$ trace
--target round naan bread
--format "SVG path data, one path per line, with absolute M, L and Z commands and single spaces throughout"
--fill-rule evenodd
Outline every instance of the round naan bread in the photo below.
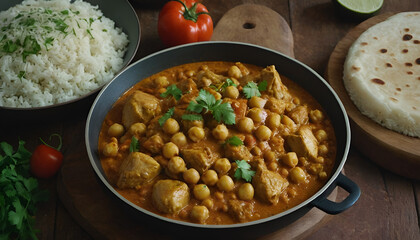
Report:
M 351 99 L 361 112 L 386 128 L 411 136 L 420 137 L 420 12 L 403 12 L 395 15 L 382 22 L 375 25 L 367 30 L 354 42 L 349 51 L 345 62 L 343 80 Z

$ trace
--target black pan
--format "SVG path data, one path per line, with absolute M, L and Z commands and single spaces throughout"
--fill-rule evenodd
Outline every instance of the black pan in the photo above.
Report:
M 165 231 L 175 229 L 175 234 L 198 236 L 209 236 L 223 234 L 239 234 L 234 236 L 240 236 L 250 238 L 274 231 L 291 223 L 301 217 L 312 208 L 316 207 L 330 214 L 337 214 L 349 208 L 356 202 L 360 195 L 360 190 L 357 185 L 341 173 L 343 167 L 347 158 L 350 146 L 350 125 L 344 107 L 336 94 L 321 76 L 308 67 L 296 60 L 280 53 L 266 48 L 254 45 L 234 42 L 202 42 L 175 47 L 164 50 L 148 56 L 132 64 L 101 90 L 91 108 L 86 125 L 85 138 L 88 155 L 94 170 L 106 189 L 110 191 L 111 195 L 117 199 L 116 203 L 120 205 L 134 216 L 147 219 L 160 229 L 164 226 Z M 321 104 L 331 120 L 334 128 L 337 140 L 337 154 L 332 175 L 324 186 L 314 195 L 302 203 L 286 211 L 267 218 L 251 222 L 229 225 L 204 225 L 178 221 L 166 218 L 141 208 L 125 199 L 108 183 L 100 162 L 98 152 L 98 139 L 101 125 L 107 113 L 122 94 L 139 81 L 153 74 L 174 66 L 199 61 L 238 61 L 258 65 L 263 67 L 274 64 L 279 73 L 293 80 L 306 90 Z M 339 203 L 332 202 L 326 198 L 337 185 L 350 193 L 345 200 Z

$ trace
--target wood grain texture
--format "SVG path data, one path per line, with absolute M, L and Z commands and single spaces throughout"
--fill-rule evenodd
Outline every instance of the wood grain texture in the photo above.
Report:
M 348 114 L 352 121 L 353 143 L 367 156 L 381 166 L 400 175 L 411 178 L 420 179 L 420 138 L 409 137 L 385 128 L 375 122 L 362 114 L 353 103 L 348 95 L 343 83 L 343 68 L 347 53 L 353 42 L 366 30 L 375 24 L 384 21 L 395 13 L 385 13 L 365 21 L 354 28 L 338 43 L 331 55 L 328 64 L 326 74 L 327 80 L 338 94 L 345 107 Z
M 231 9 L 220 19 L 214 32 L 212 38 L 213 41 L 237 41 L 264 46 L 283 53 L 291 57 L 294 57 L 293 46 L 293 36 L 290 27 L 282 16 L 276 12 L 265 6 L 254 4 L 242 4 Z

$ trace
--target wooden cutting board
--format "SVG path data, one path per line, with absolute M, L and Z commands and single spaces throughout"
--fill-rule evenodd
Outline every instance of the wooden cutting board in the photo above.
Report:
M 67 155 L 58 178 L 57 188 L 61 200 L 69 212 L 75 219 L 90 235 L 96 239 L 172 239 L 163 231 L 158 232 L 150 229 L 127 214 L 116 204 L 95 174 L 90 164 L 87 154 L 80 158 L 80 154 Z M 244 4 L 232 9 L 225 14 L 216 26 L 212 40 L 239 41 L 261 45 L 284 53 L 293 57 L 293 36 L 288 24 L 279 14 L 264 6 L 249 4 Z M 318 209 L 314 208 L 297 221 L 282 229 L 269 235 L 263 236 L 260 239 L 301 239 L 317 229 L 328 221 L 331 217 Z M 334 190 L 328 199 L 337 200 L 337 190 Z M 77 149 L 83 149 L 85 143 L 81 140 L 78 144 Z
M 366 30 L 370 27 L 385 20 L 396 13 L 386 13 L 366 20 L 348 32 L 345 36 L 336 46 L 330 57 L 327 68 L 326 75 L 327 80 L 337 93 L 344 105 L 351 120 L 352 134 L 352 142 L 356 147 L 373 161 L 388 170 L 403 176 L 420 180 L 420 138 L 409 137 L 385 128 L 375 122 L 362 114 L 353 103 L 348 95 L 343 83 L 343 69 L 348 50 L 356 39 Z

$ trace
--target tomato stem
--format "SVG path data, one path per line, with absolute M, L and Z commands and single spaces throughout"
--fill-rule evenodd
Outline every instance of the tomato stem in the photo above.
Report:
M 197 22 L 198 16 L 202 14 L 210 14 L 207 12 L 202 12 L 196 13 L 196 11 L 198 4 L 196 1 L 191 8 L 188 8 L 184 2 L 180 0 L 173 0 L 179 2 L 183 5 L 183 6 L 185 10 L 183 14 L 183 15 L 186 20 L 190 20 L 194 22 Z
M 62 137 L 58 134 L 54 133 L 56 134 L 51 134 L 49 138 L 50 142 L 52 140 L 50 139 L 54 136 L 57 136 L 59 139 L 59 144 L 57 148 L 54 147 L 48 144 L 41 138 L 39 138 L 42 143 L 47 146 L 57 150 L 58 151 L 60 151 L 62 146 Z

